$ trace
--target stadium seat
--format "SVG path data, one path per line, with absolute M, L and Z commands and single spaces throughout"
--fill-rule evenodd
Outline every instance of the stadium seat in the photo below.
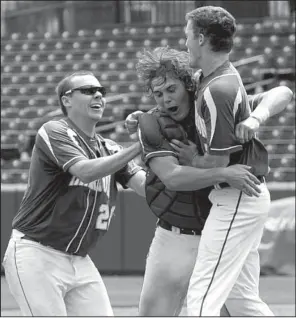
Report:
M 55 45 L 55 49 L 58 50 L 62 50 L 63 48 L 63 43 L 60 41 L 58 41 Z
M 29 32 L 27 35 L 27 39 L 29 40 L 33 40 L 36 36 L 37 35 L 33 32 Z
M 12 69 L 11 66 L 7 65 L 5 65 L 3 70 L 4 70 L 5 73 L 10 73 Z
M 4 118 L 15 118 L 19 116 L 19 110 L 15 108 L 7 108 L 3 113 L 3 115 L 1 111 L 1 116 Z M 6 129 L 4 127 L 0 127 L 4 130 Z
M 42 51 L 46 49 L 47 47 L 46 43 L 42 42 L 41 42 L 38 47 L 40 51 Z
M 121 100 L 112 101 L 110 106 L 105 112 L 105 117 L 119 120 L 129 112 L 138 109 L 146 111 L 155 106 L 154 98 L 141 94 L 142 90 L 138 84 L 138 80 L 135 68 L 136 62 L 141 53 L 143 46 L 150 48 L 167 45 L 181 49 L 186 51 L 183 26 L 155 26 L 147 28 L 146 26 L 103 27 L 94 31 L 78 30 L 76 34 L 65 33 L 60 37 L 47 32 L 42 39 L 36 32 L 28 38 L 14 35 L 2 43 L 1 61 L 6 64 L 1 66 L 2 80 L 1 114 L 4 121 L 1 140 L 11 143 L 14 136 L 7 132 L 15 131 L 16 136 L 27 129 L 32 130 L 39 128 L 33 119 L 42 116 L 49 111 L 57 109 L 58 101 L 55 95 L 54 88 L 58 81 L 64 77 L 65 73 L 80 69 L 89 69 L 95 72 L 99 70 L 100 78 L 108 89 L 110 95 L 131 93 L 136 95 L 128 96 Z M 231 61 L 237 61 L 244 57 L 258 55 L 264 53 L 264 58 L 259 64 L 238 68 L 245 83 L 251 83 L 262 78 L 263 73 L 265 77 L 280 74 L 288 74 L 295 64 L 294 57 L 295 38 L 292 24 L 277 22 L 271 23 L 237 24 L 237 34 L 234 41 L 234 48 L 231 53 Z M 295 139 L 295 99 L 283 113 L 274 117 L 266 123 L 266 129 L 260 132 L 260 137 L 267 144 L 269 153 L 282 156 L 274 163 L 290 168 L 294 160 L 289 160 L 283 155 L 295 152 L 295 143 L 291 140 Z M 262 86 L 263 91 L 279 85 L 285 85 L 294 90 L 295 82 L 276 78 L 273 83 Z M 114 138 L 124 141 L 128 141 L 132 139 L 118 128 L 115 132 L 111 130 L 105 134 L 114 134 Z M 285 177 L 288 173 L 281 171 L 277 181 Z M 12 177 L 21 180 L 21 172 Z M 15 124 L 16 119 L 20 120 Z
M 64 39 L 68 39 L 70 37 L 70 33 L 68 31 L 64 31 L 62 34 L 62 38 Z
M 21 78 L 17 75 L 13 75 L 11 78 L 11 83 L 15 84 L 19 83 L 20 79 Z
M 104 33 L 102 29 L 97 29 L 94 31 L 94 35 L 97 37 L 102 37 Z
M 12 50 L 12 45 L 10 44 L 6 44 L 4 48 L 6 52 L 7 51 L 8 52 Z
M 292 34 L 290 36 L 289 34 L 288 40 L 290 45 L 295 46 L 295 36 L 296 35 Z

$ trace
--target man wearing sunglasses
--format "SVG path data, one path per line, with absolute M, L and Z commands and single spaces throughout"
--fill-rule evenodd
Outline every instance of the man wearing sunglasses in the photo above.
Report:
M 132 188 L 140 195 L 144 196 L 145 172 L 131 160 L 140 152 L 140 146 L 137 142 L 125 150 L 115 142 L 103 138 L 95 132 L 95 127 L 104 113 L 106 90 L 91 72 L 77 72 L 63 79 L 57 86 L 56 92 L 65 118 L 47 122 L 38 131 L 32 155 L 28 185 L 18 212 L 12 223 L 13 231 L 3 261 L 6 277 L 9 287 L 19 306 L 23 315 L 34 316 L 112 316 L 113 312 L 105 286 L 97 269 L 88 255 L 89 250 L 107 231 L 114 211 L 117 191 L 116 182 Z

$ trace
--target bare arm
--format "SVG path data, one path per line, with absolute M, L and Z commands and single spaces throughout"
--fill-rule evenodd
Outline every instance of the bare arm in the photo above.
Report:
M 218 155 L 211 155 L 207 153 L 203 156 L 196 155 L 193 159 L 192 162 L 193 167 L 195 167 L 203 169 L 212 168 L 223 167 L 227 167 L 228 164 L 230 159 L 228 155 L 216 156 Z
M 169 190 L 178 191 L 191 191 L 196 190 L 210 186 L 225 181 L 225 178 L 223 172 L 223 168 L 211 169 L 199 169 L 187 166 L 179 166 L 177 158 L 170 156 L 164 157 L 157 157 L 153 158 L 149 161 L 149 165 L 152 170 L 159 178 Z
M 134 175 L 130 178 L 127 184 L 128 187 L 132 189 L 139 195 L 143 197 L 147 196 L 146 195 L 145 188 L 146 176 L 146 172 L 142 170 L 140 170 Z
M 260 124 L 264 122 L 267 118 L 271 117 L 281 112 L 287 107 L 293 96 L 293 93 L 288 87 L 284 86 L 278 86 L 266 92 L 262 93 L 259 100 L 259 104 L 255 107 L 255 109 L 251 114 L 250 116 L 254 116 L 256 119 L 256 112 L 260 114 L 267 110 L 268 112 L 268 117 L 266 118 L 262 117 L 262 119 L 259 115 L 259 118 Z M 254 99 L 256 96 L 255 94 Z
M 258 97 L 259 104 L 255 108 L 248 118 L 238 124 L 235 129 L 235 134 L 238 140 L 242 143 L 246 142 L 253 138 L 255 134 L 259 129 L 262 124 L 269 118 L 283 111 L 287 107 L 293 96 L 293 92 L 289 88 L 285 86 L 280 86 L 263 93 L 251 96 L 254 101 Z
M 196 190 L 217 184 L 217 183 L 226 182 L 235 188 L 242 191 L 249 196 L 258 196 L 261 191 L 257 185 L 261 183 L 257 178 L 250 173 L 250 167 L 240 165 L 236 165 L 225 168 L 201 169 L 185 166 L 179 166 L 176 157 L 165 156 L 167 157 L 154 157 L 149 162 L 150 167 L 168 189 L 174 191 L 192 191 Z
M 88 183 L 101 178 L 107 176 L 116 172 L 122 168 L 131 160 L 140 153 L 141 149 L 140 143 L 136 141 L 136 143 L 127 148 L 123 149 L 120 151 L 110 156 L 93 159 L 88 159 L 82 160 L 76 163 L 69 168 L 69 172 L 73 175 L 80 179 L 83 183 Z

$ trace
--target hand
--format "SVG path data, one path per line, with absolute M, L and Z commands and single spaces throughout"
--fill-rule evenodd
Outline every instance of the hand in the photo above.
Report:
M 130 114 L 129 114 L 125 120 L 125 126 L 128 131 L 128 132 L 130 135 L 135 133 L 137 132 L 138 124 L 138 118 L 144 113 L 141 111 L 136 111 Z
M 257 177 L 256 177 L 250 172 L 252 168 L 252 167 L 236 164 L 238 165 L 233 165 L 226 168 L 225 167 L 225 172 L 226 182 L 232 187 L 242 191 L 243 192 L 249 196 L 254 196 L 258 197 L 261 192 L 260 188 L 257 186 L 261 183 L 260 182 Z
M 170 143 L 170 144 L 174 149 L 176 152 L 178 156 L 179 162 L 181 165 L 188 166 L 193 166 L 192 162 L 194 157 L 198 154 L 197 148 L 195 143 L 194 143 L 189 140 L 188 141 L 189 144 L 186 144 L 178 140 L 174 139 L 172 139 Z
M 259 121 L 257 119 L 253 117 L 248 117 L 247 119 L 241 122 L 237 125 L 235 130 L 235 134 L 240 143 L 244 143 L 247 142 L 253 138 L 255 134 L 259 129 L 260 125 Z

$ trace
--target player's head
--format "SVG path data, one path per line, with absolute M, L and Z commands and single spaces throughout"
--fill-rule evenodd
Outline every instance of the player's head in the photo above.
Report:
M 229 53 L 233 46 L 233 40 L 236 29 L 236 25 L 235 18 L 226 10 L 220 7 L 210 6 L 203 6 L 205 7 L 200 7 L 186 14 L 186 19 L 187 23 L 185 32 L 187 37 L 186 45 L 190 56 L 190 66 L 194 68 L 200 67 L 199 63 L 202 58 L 212 52 Z
M 102 117 L 106 102 L 104 97 L 105 95 L 105 90 L 97 79 L 92 72 L 88 71 L 78 71 L 67 76 L 60 81 L 56 88 L 56 92 L 58 96 L 60 105 L 63 112 L 65 116 L 76 116 L 89 118 L 98 121 Z
M 144 50 L 139 58 L 136 67 L 139 79 L 143 82 L 146 92 L 153 95 L 158 106 L 161 110 L 167 112 L 174 120 L 179 121 L 183 120 L 189 113 L 190 108 L 193 103 L 193 98 L 196 86 L 193 77 L 193 72 L 189 65 L 188 53 L 183 51 L 179 51 L 166 47 L 158 47 L 152 51 Z

